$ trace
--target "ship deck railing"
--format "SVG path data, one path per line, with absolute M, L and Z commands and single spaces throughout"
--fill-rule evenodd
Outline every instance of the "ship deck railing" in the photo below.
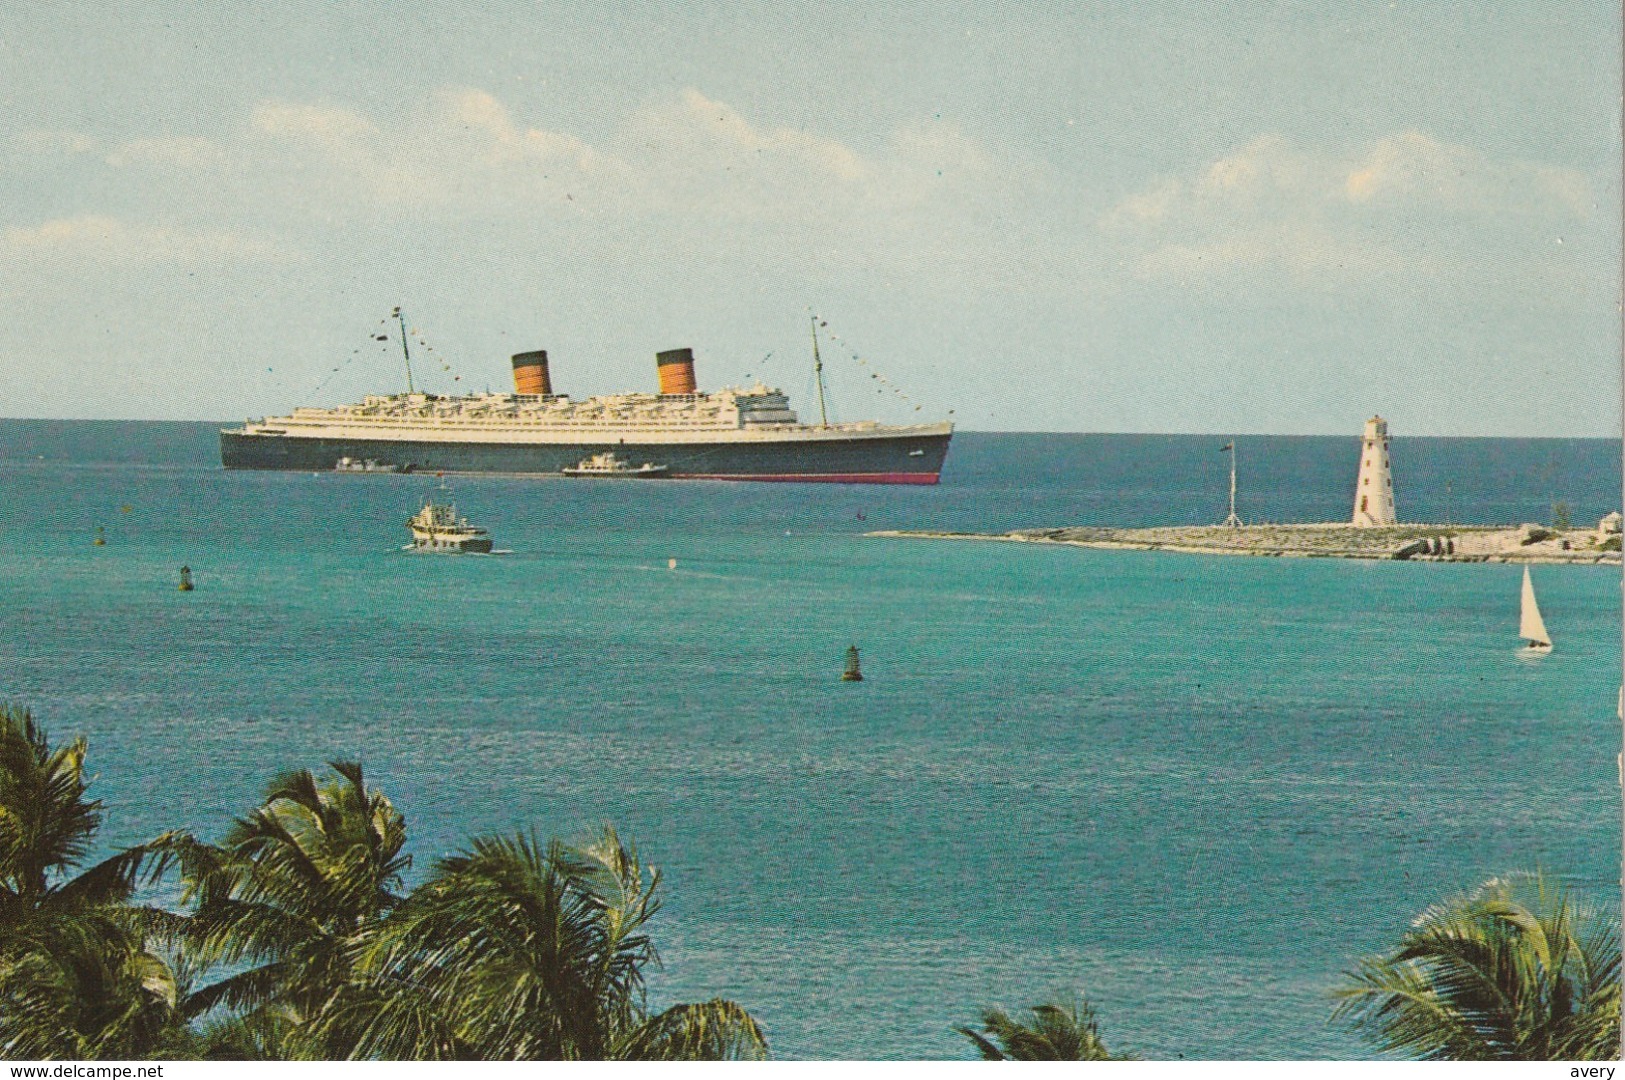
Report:
M 283 428 L 327 428 L 356 426 L 454 429 L 487 428 L 570 430 L 595 430 L 608 429 L 654 431 L 769 431 L 787 428 L 836 431 L 871 431 L 883 426 L 877 421 L 857 421 L 824 425 L 805 424 L 795 420 L 750 421 L 744 424 L 708 419 L 674 423 L 669 419 L 659 419 L 617 416 L 571 419 L 513 416 L 491 417 L 458 417 L 338 414 L 324 417 L 277 417 L 251 422 L 251 426 L 274 425 Z M 899 427 L 934 426 L 927 425 L 894 425 Z

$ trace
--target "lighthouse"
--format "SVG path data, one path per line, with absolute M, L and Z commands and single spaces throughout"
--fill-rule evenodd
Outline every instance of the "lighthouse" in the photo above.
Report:
M 1379 416 L 1375 416 L 1366 422 L 1362 441 L 1361 458 L 1356 489 L 1352 525 L 1366 527 L 1391 526 L 1396 524 L 1389 454 L 1389 439 L 1387 422 Z

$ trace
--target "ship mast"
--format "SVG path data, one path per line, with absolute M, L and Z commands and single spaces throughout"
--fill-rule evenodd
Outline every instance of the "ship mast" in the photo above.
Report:
M 407 333 L 401 308 L 398 307 L 393 311 L 399 322 L 408 383 L 409 394 L 414 393 L 413 380 L 407 338 Z
M 817 316 L 811 316 L 812 341 L 815 363 L 815 376 L 817 387 L 817 393 L 821 419 L 821 427 L 827 428 L 829 426 L 826 407 L 824 386 L 822 378 L 822 370 L 823 366 L 819 352 L 817 334 Z

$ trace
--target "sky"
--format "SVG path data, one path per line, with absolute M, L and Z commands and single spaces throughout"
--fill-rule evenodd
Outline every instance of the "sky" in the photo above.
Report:
M 398 343 L 375 340 L 394 306 L 406 311 L 419 387 L 446 394 L 510 388 L 510 354 L 547 348 L 556 391 L 578 396 L 656 388 L 655 352 L 691 346 L 702 388 L 767 381 L 815 416 L 809 317 L 818 318 L 833 419 L 950 420 L 967 430 L 1354 434 L 1376 412 L 1400 435 L 1617 436 L 1620 432 L 1620 15 L 1617 3 L 1269 2 L 863 3 L 457 2 L 226 4 L 43 1 L 0 11 L 0 417 L 233 420 L 405 389 Z

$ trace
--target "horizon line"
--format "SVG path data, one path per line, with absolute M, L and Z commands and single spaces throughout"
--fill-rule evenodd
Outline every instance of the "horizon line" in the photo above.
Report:
M 1029 430 L 964 428 L 955 427 L 954 435 L 1114 436 L 1234 438 L 1361 438 L 1361 432 L 1355 430 L 1331 432 L 1285 432 L 1218 430 L 1196 431 L 1070 430 Z M 154 418 L 146 417 L 98 417 L 0 416 L 0 422 L 91 423 L 132 423 L 214 425 L 228 426 L 242 424 L 243 420 Z M 1625 435 L 1618 432 L 1610 434 L 1538 435 L 1492 434 L 1390 433 L 1391 439 L 1480 439 L 1621 440 Z

